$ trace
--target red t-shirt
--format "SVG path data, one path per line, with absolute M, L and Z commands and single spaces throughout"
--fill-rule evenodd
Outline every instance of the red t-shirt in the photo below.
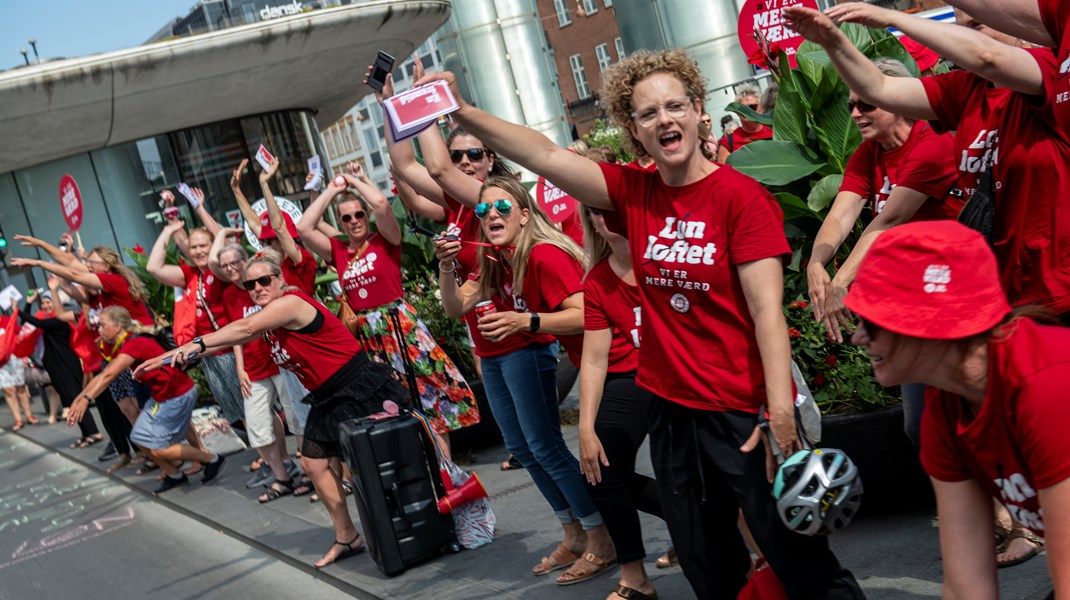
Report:
M 315 307 L 323 317 L 323 324 L 316 332 L 306 333 L 280 328 L 266 332 L 265 338 L 269 345 L 272 357 L 277 365 L 296 374 L 304 387 L 312 392 L 318 389 L 362 350 L 359 343 L 337 317 L 310 296 L 300 291 L 291 291 L 284 292 L 284 296 L 295 296 Z
M 736 128 L 731 135 L 731 145 L 729 142 L 729 136 L 723 136 L 719 142 L 719 146 L 723 146 L 731 152 L 738 150 L 742 147 L 754 141 L 773 138 L 773 129 L 761 123 L 759 130 L 753 133 L 747 132 L 741 126 Z
M 367 311 L 387 304 L 400 299 L 403 294 L 401 282 L 401 246 L 389 244 L 379 233 L 372 233 L 367 240 L 364 252 L 358 258 L 356 253 L 349 250 L 348 245 L 337 239 L 331 238 L 332 262 L 340 277 L 340 281 L 351 308 L 357 312 Z
M 111 306 L 119 306 L 127 309 L 132 319 L 146 325 L 155 325 L 145 303 L 135 300 L 131 294 L 129 285 L 123 275 L 108 272 L 96 274 L 103 288 L 97 295 L 95 308 L 99 310 Z
M 958 172 L 954 157 L 954 137 L 951 133 L 937 134 L 925 121 L 915 121 L 907 140 L 898 148 L 887 152 L 876 140 L 863 141 L 847 163 L 840 191 L 856 193 L 869 200 L 874 216 L 880 213 L 895 187 L 901 186 L 929 196 L 909 221 L 956 219 L 964 203 L 962 199 L 950 194 L 958 178 Z
M 928 474 L 937 480 L 953 482 L 975 479 L 994 497 L 1000 500 L 1017 520 L 1043 537 L 1044 526 L 1037 493 L 1070 477 L 1070 455 L 1067 451 L 1066 432 L 1070 424 L 1070 403 L 1065 401 L 1065 391 L 1070 383 L 1070 329 L 1039 325 L 1027 319 L 1008 326 L 1014 331 L 1008 336 L 997 336 L 989 341 L 989 368 L 986 393 L 980 410 L 975 417 L 962 397 L 932 387 L 928 387 L 921 429 L 921 461 Z
M 1056 127 L 1049 95 L 1029 96 L 997 87 L 963 70 L 921 79 L 938 119 L 933 125 L 939 130 L 956 130 L 955 155 L 960 174 L 959 185 L 969 199 L 989 160 L 994 164 L 992 171 L 996 186 L 994 244 L 1004 289 L 1015 306 L 1038 303 L 1058 313 L 1070 310 L 1070 211 L 1065 194 L 1059 193 L 1060 184 L 1070 179 L 1070 147 L 1065 134 Z M 1029 49 L 1044 73 L 1045 89 L 1052 89 L 1058 69 L 1053 53 L 1047 49 Z
M 459 285 L 471 279 L 478 279 L 478 246 L 469 242 L 480 241 L 480 221 L 475 215 L 472 209 L 463 205 L 449 195 L 443 194 L 447 207 L 447 224 L 446 233 L 458 236 L 462 241 L 461 250 L 455 259 L 457 280 Z M 475 346 L 474 354 L 482 358 L 487 358 L 506 355 L 537 340 L 525 333 L 508 336 L 499 341 L 491 341 L 482 336 L 477 326 L 478 316 L 472 310 L 463 317 L 467 325 Z M 491 299 L 497 311 L 502 312 L 512 310 L 511 306 L 506 304 L 501 297 L 496 296 Z M 546 336 L 541 343 L 551 343 L 552 337 Z
M 619 373 L 635 371 L 638 367 L 640 339 L 641 311 L 638 287 L 626 283 L 613 271 L 608 259 L 604 259 L 592 268 L 584 280 L 584 329 L 594 331 L 613 329 L 613 336 L 608 357 L 608 372 Z
M 279 370 L 272 358 L 269 347 L 263 337 L 260 337 L 241 345 L 245 370 L 251 381 L 259 381 L 278 374 Z M 224 301 L 229 321 L 237 321 L 258 312 L 261 308 L 252 301 L 249 292 L 235 285 L 227 285 L 224 291 Z
M 760 184 L 725 165 L 699 181 L 683 186 L 667 186 L 657 174 L 601 163 L 609 194 L 631 246 L 633 267 L 639 287 L 644 323 L 637 384 L 665 398 L 691 408 L 721 411 L 736 410 L 754 413 L 767 401 L 763 370 L 754 328 L 736 266 L 744 263 L 791 253 L 784 233 L 782 212 L 775 200 Z
M 314 295 L 316 272 L 317 268 L 316 259 L 308 250 L 301 246 L 297 246 L 302 258 L 300 264 L 295 264 L 289 256 L 284 257 L 281 264 L 281 269 L 284 280 L 287 284 L 298 288 L 310 295 Z
M 656 162 L 651 162 L 648 166 L 644 167 L 637 160 L 632 162 L 626 163 L 624 166 L 648 172 L 652 172 L 657 170 L 657 166 Z
M 559 310 L 563 301 L 573 294 L 583 292 L 583 269 L 579 262 L 558 247 L 548 243 L 538 243 L 529 251 L 522 295 L 515 295 L 510 276 L 505 279 L 500 295 L 511 303 L 511 307 L 505 309 L 520 312 L 549 313 Z M 552 336 L 565 347 L 571 361 L 578 366 L 582 348 L 582 334 Z M 545 338 L 547 334 L 538 334 L 533 338 Z M 535 339 L 544 343 L 551 341 Z
M 560 223 L 563 232 L 574 241 L 582 248 L 583 244 L 584 234 L 582 222 L 580 216 L 580 211 L 584 209 L 581 205 L 575 212 L 566 219 Z
M 1055 84 L 1051 90 L 1050 96 L 1054 98 L 1054 113 L 1060 127 L 1065 131 L 1070 131 L 1070 35 L 1066 35 L 1067 26 L 1070 25 L 1070 5 L 1064 0 L 1039 0 L 1038 4 L 1041 17 L 1046 28 L 1058 46 L 1058 58 L 1059 68 Z
M 168 366 L 163 367 L 141 373 L 137 380 L 147 385 L 152 390 L 152 398 L 161 403 L 187 393 L 194 385 L 192 379 L 181 370 Z M 120 349 L 120 353 L 128 355 L 135 359 L 132 370 L 144 362 L 164 354 L 165 350 L 149 335 L 137 335 L 128 338 Z
M 219 329 L 229 322 L 224 301 L 224 289 L 231 284 L 216 277 L 211 271 L 207 271 L 202 274 L 198 268 L 187 265 L 180 265 L 186 282 L 186 288 L 196 301 L 196 332 L 199 337 L 217 330 L 209 316 L 209 309 Z

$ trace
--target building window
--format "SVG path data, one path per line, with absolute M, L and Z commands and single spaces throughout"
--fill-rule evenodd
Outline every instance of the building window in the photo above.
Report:
M 583 8 L 585 15 L 589 16 L 597 12 L 598 8 L 596 0 L 583 0 L 582 2 Z
M 590 96 L 590 90 L 581 60 L 581 55 L 576 54 L 569 57 L 569 60 L 577 90 L 578 98 L 583 99 Z
M 555 11 L 559 22 L 559 26 L 562 27 L 571 24 L 571 20 L 567 4 L 567 0 L 554 0 Z
M 616 51 L 618 56 L 618 60 L 622 60 L 625 56 L 625 52 L 621 37 L 617 37 L 614 41 Z
M 606 8 L 612 8 L 613 5 L 612 0 L 604 0 L 604 4 Z
M 347 116 L 346 121 L 346 126 L 348 134 L 349 139 L 351 139 L 353 143 L 355 150 L 361 150 L 361 145 L 359 137 L 356 132 L 354 121 L 352 116 Z
M 598 61 L 600 72 L 605 70 L 612 62 L 612 58 L 609 49 L 608 44 L 603 43 L 595 47 L 596 56 Z
M 333 157 L 337 156 L 337 155 L 332 139 L 330 135 L 330 129 L 321 134 L 326 146 L 328 157 Z

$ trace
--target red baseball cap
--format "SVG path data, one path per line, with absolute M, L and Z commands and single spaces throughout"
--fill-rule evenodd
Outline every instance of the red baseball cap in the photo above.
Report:
M 928 339 L 958 339 L 984 332 L 998 324 L 1012 309 L 1001 286 L 995 255 L 979 233 L 955 221 L 924 221 L 895 227 L 882 233 L 869 249 L 845 300 L 845 305 L 856 314 L 882 328 L 904 335 Z
M 915 61 L 920 71 L 924 71 L 934 66 L 940 59 L 939 55 L 935 52 L 927 47 L 919 43 L 908 36 L 904 35 L 898 39 L 904 47 Z
M 277 238 L 277 233 L 271 225 L 268 213 L 265 212 L 260 215 L 261 223 L 261 231 L 259 237 L 259 241 L 266 241 Z M 292 238 L 296 240 L 300 238 L 297 228 L 291 217 L 288 213 L 283 212 L 282 215 L 286 224 L 286 228 Z

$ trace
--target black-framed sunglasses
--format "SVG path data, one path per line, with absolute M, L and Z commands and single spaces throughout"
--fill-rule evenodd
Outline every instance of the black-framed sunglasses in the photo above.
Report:
M 601 208 L 588 207 L 586 210 L 590 216 L 601 216 L 605 213 Z
M 248 291 L 254 291 L 257 285 L 264 288 L 268 287 L 276 276 L 274 275 L 266 275 L 258 278 L 242 281 L 242 287 Z
M 860 113 L 868 113 L 878 108 L 878 107 L 865 102 L 861 100 L 852 100 L 847 103 L 849 114 L 853 112 L 856 107 Z
M 482 202 L 477 205 L 474 210 L 476 217 L 481 220 L 486 218 L 489 214 L 492 207 L 503 218 L 508 217 L 512 210 L 513 206 L 512 202 L 508 199 L 500 199 L 490 203 Z
M 455 163 L 459 163 L 466 155 L 470 162 L 476 162 L 483 159 L 487 152 L 487 148 L 471 148 L 464 150 L 450 150 L 449 154 L 452 162 Z
M 344 214 L 340 215 L 340 220 L 344 223 L 348 223 L 354 219 L 360 220 L 365 218 L 367 213 L 363 210 L 359 210 L 354 213 L 350 214 Z

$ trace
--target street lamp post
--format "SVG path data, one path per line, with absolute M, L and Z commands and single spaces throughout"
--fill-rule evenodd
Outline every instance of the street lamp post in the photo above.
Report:
M 28 39 L 28 43 L 31 45 L 34 54 L 36 63 L 40 64 L 40 59 L 38 53 L 36 45 L 36 40 L 33 36 Z
M 29 66 L 30 62 L 28 58 L 28 52 L 25 48 L 20 48 L 20 52 L 22 55 L 27 66 Z

